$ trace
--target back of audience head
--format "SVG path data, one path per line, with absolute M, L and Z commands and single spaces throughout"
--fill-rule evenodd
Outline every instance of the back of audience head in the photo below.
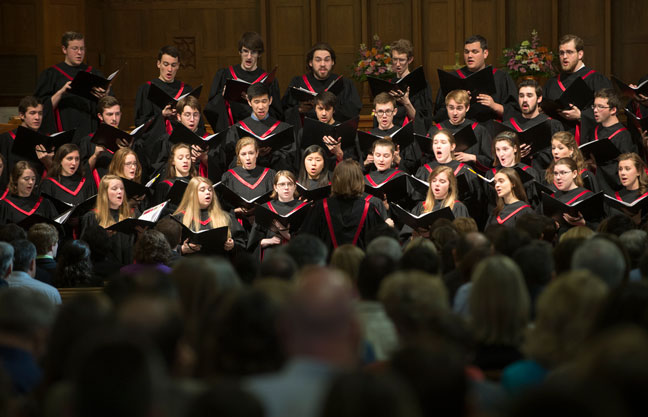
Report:
M 258 278 L 260 269 L 260 262 L 257 256 L 245 251 L 238 251 L 230 260 L 230 261 L 242 283 L 248 285 Z
M 261 263 L 260 270 L 260 278 L 278 278 L 287 281 L 291 281 L 297 271 L 297 265 L 293 258 L 282 248 L 279 248 L 264 252 L 264 257 Z
M 165 363 L 168 371 L 171 375 L 186 376 L 190 371 L 194 363 L 186 363 L 183 347 L 184 325 L 180 309 L 177 300 L 159 294 L 149 293 L 135 293 L 124 300 L 118 305 L 115 312 L 117 320 L 123 327 L 137 334 L 141 337 L 145 337 L 148 343 L 155 347 Z
M 479 341 L 486 344 L 493 344 L 518 345 L 522 340 L 524 330 L 528 322 L 530 313 L 530 304 L 528 292 L 525 285 L 521 270 L 511 259 L 505 256 L 495 255 L 480 262 L 473 271 L 471 279 L 472 284 L 469 299 L 471 321 L 475 337 Z
M 0 279 L 5 279 L 12 271 L 13 264 L 14 252 L 13 246 L 6 242 L 0 241 Z
M 584 226 L 576 226 L 571 228 L 559 237 L 559 242 L 570 239 L 587 239 L 593 236 L 596 233 L 588 227 Z
M 571 372 L 575 382 L 582 384 L 595 384 L 620 399 L 629 416 L 643 416 L 648 415 L 648 402 L 644 393 L 648 390 L 648 335 L 644 329 L 634 326 L 619 326 L 597 333 L 588 342 L 587 349 L 574 361 Z M 620 415 L 618 412 L 607 415 Z
M 208 389 L 195 397 L 189 405 L 186 415 L 188 417 L 220 416 L 241 417 L 263 417 L 266 415 L 263 406 L 256 396 L 243 389 L 231 380 L 218 380 L 220 381 L 210 383 Z
M 548 369 L 552 369 L 576 357 L 591 332 L 594 318 L 599 314 L 608 294 L 608 288 L 602 281 L 588 271 L 574 271 L 562 275 L 552 281 L 540 295 L 538 299 L 535 326 L 529 330 L 523 348 L 526 355 L 541 364 Z
M 556 232 L 555 221 L 549 217 L 535 213 L 528 213 L 520 216 L 516 221 L 515 228 L 526 232 L 531 239 L 537 239 L 546 241 L 550 243 L 554 243 L 556 236 Z
M 35 246 L 29 241 L 25 239 L 20 239 L 10 242 L 14 250 L 13 271 L 20 271 L 29 273 L 33 276 L 35 269 L 35 259 L 37 255 Z
M 182 226 L 178 222 L 174 220 L 169 216 L 167 216 L 159 220 L 156 224 L 154 229 L 162 233 L 168 242 L 171 249 L 174 250 L 179 246 L 181 242 L 182 232 Z
M 15 240 L 22 239 L 27 239 L 27 234 L 19 225 L 12 223 L 0 226 L 0 241 L 2 241 L 10 243 Z
M 282 317 L 280 326 L 288 355 L 304 355 L 314 357 L 341 367 L 355 366 L 361 337 L 359 323 L 355 311 L 353 286 L 345 275 L 334 269 L 322 267 L 309 267 L 301 270 L 297 275 L 294 295 L 288 304 Z
M 631 218 L 624 214 L 617 214 L 606 218 L 601 222 L 597 231 L 600 233 L 608 233 L 619 237 L 624 232 L 637 228 L 634 222 Z
M 619 236 L 619 240 L 627 251 L 630 259 L 630 269 L 635 269 L 639 267 L 639 262 L 641 257 L 648 248 L 648 233 L 643 230 L 630 230 L 623 233 Z
M 631 282 L 613 289 L 610 293 L 596 321 L 596 330 L 601 331 L 618 326 L 629 325 L 636 325 L 648 332 L 648 283 L 644 282 Z
M 212 304 L 216 304 L 231 291 L 240 289 L 242 284 L 238 276 L 230 263 L 222 258 L 191 257 L 182 259 L 175 264 L 171 274 L 171 278 L 177 289 L 184 315 L 189 340 L 192 344 L 196 344 L 199 338 L 198 329 L 203 316 Z
M 381 254 L 374 254 L 365 256 L 360 265 L 357 283 L 357 286 L 361 299 L 371 301 L 376 301 L 381 284 L 386 276 L 387 276 L 395 270 L 396 264 L 391 257 Z
M 421 245 L 417 245 L 406 250 L 400 260 L 400 270 L 416 270 L 433 275 L 439 274 L 441 267 L 441 259 L 435 250 L 429 248 L 429 247 Z
M 554 276 L 554 263 L 551 245 L 544 241 L 534 241 L 529 244 L 517 250 L 514 254 L 512 259 L 516 262 L 523 274 L 527 288 L 532 301 L 536 298 L 542 288 L 547 285 Z
M 526 231 L 517 228 L 505 227 L 498 230 L 491 241 L 492 241 L 495 252 L 510 257 L 519 248 L 529 243 L 531 239 L 530 238 Z
M 355 245 L 349 244 L 344 244 L 334 249 L 330 262 L 330 266 L 338 269 L 344 272 L 353 282 L 357 281 L 360 265 L 365 255 L 364 251 Z
M 134 250 L 134 259 L 136 263 L 149 265 L 160 264 L 168 265 L 168 263 L 172 256 L 171 249 L 167 240 L 163 233 L 157 230 L 145 230 L 139 237 L 135 243 Z
M 402 249 L 400 244 L 398 240 L 391 237 L 384 236 L 380 236 L 372 240 L 368 245 L 366 251 L 367 254 L 380 254 L 388 256 L 395 262 L 399 261 L 402 255 Z
M 422 416 L 428 417 L 439 416 L 450 416 L 459 417 L 469 415 L 469 384 L 465 370 L 465 363 L 448 345 L 422 345 L 406 346 L 395 353 L 390 361 L 393 373 L 405 381 L 415 395 L 422 412 Z
M 54 256 L 56 256 L 56 247 L 58 246 L 59 236 L 57 229 L 53 225 L 46 223 L 37 223 L 30 227 L 28 234 L 28 239 L 35 245 L 38 255 L 45 255 L 52 251 Z
M 17 338 L 24 341 L 27 348 L 34 357 L 39 358 L 45 353 L 47 338 L 56 314 L 56 307 L 47 297 L 40 293 L 26 288 L 12 287 L 0 289 L 0 333 L 5 337 Z
M 165 409 L 163 402 L 163 395 L 166 388 L 166 378 L 162 362 L 152 347 L 133 334 L 117 330 L 104 332 L 95 338 L 89 340 L 81 351 L 72 383 L 73 391 L 73 414 L 78 417 L 148 417 L 156 410 Z
M 68 373 L 77 357 L 75 355 L 80 344 L 84 342 L 88 336 L 110 324 L 113 318 L 112 306 L 106 297 L 86 294 L 81 294 L 71 299 L 62 305 L 57 314 L 48 341 L 47 354 L 45 362 L 45 375 L 47 384 L 51 385 L 66 377 L 72 377 Z
M 604 281 L 610 288 L 614 288 L 620 285 L 626 277 L 627 271 L 627 267 L 624 255 L 617 245 L 605 238 L 595 237 L 586 241 L 574 251 L 571 263 L 572 270 L 584 269 L 592 272 Z
M 90 247 L 83 240 L 70 240 L 64 245 L 59 254 L 57 264 L 55 280 L 56 287 L 68 287 L 87 286 L 95 284 L 93 276 Z
M 561 239 L 554 249 L 553 253 L 555 270 L 556 275 L 570 271 L 572 259 L 574 252 L 586 242 L 586 238 L 575 238 Z
M 406 417 L 423 417 L 411 391 L 406 385 L 393 375 L 389 376 L 379 376 L 358 372 L 349 374 L 343 374 L 336 377 L 332 382 L 323 402 L 321 417 L 389 417 L 393 416 Z
M 298 268 L 302 268 L 309 265 L 322 266 L 326 265 L 326 262 L 329 254 L 326 245 L 317 236 L 303 233 L 305 234 L 300 234 L 291 239 L 286 248 L 286 252 L 290 255 L 297 264 Z
M 384 306 L 387 313 L 394 323 L 404 345 L 439 336 L 434 332 L 439 328 L 439 323 L 450 310 L 446 288 L 440 278 L 418 271 L 409 271 L 405 272 L 397 272 L 386 277 L 383 281 L 380 288 L 378 298 Z
M 277 330 L 278 320 L 285 306 L 272 297 L 263 288 L 244 288 L 228 295 L 220 305 L 214 305 L 208 313 L 201 328 L 201 333 L 205 336 L 198 350 L 197 372 L 199 376 L 222 376 L 241 377 L 277 371 L 284 365 L 285 355 Z
M 478 232 L 478 227 L 476 221 L 471 217 L 456 217 L 452 222 L 454 228 L 458 231 L 461 236 L 471 233 Z

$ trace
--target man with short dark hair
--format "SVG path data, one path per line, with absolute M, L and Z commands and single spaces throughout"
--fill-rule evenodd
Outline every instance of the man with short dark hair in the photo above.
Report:
M 313 46 L 309 51 L 306 58 L 308 73 L 301 76 L 297 76 L 292 79 L 282 99 L 282 104 L 286 121 L 292 125 L 300 127 L 304 117 L 316 118 L 312 100 L 300 102 L 291 95 L 291 87 L 305 88 L 315 94 L 320 93 L 329 87 L 333 81 L 339 78 L 337 74 L 332 73 L 336 58 L 335 52 L 329 44 L 321 42 Z M 342 91 L 337 96 L 337 103 L 335 109 L 337 119 L 341 122 L 351 119 L 358 115 L 362 106 L 361 99 L 352 80 L 345 78 L 336 81 L 343 83 Z
M 21 121 L 21 126 L 30 129 L 37 132 L 41 127 L 43 119 L 43 106 L 41 100 L 33 96 L 26 96 L 21 99 L 18 106 L 18 110 Z M 12 153 L 13 146 L 16 136 L 17 128 L 13 130 L 0 134 L 0 153 L 4 156 L 4 160 L 6 164 L 0 176 L 0 183 L 5 184 L 8 182 L 9 175 L 15 162 L 24 158 Z M 43 164 L 47 164 L 51 163 L 51 158 L 54 154 L 38 153 L 38 156 L 43 158 L 41 160 Z
M 491 126 L 492 120 L 501 118 L 506 110 L 511 107 L 517 108 L 516 91 L 515 85 L 508 72 L 492 68 L 496 91 L 492 96 L 487 94 L 480 94 L 472 99 L 476 100 L 470 109 L 466 117 Z M 474 35 L 465 40 L 464 53 L 465 66 L 455 71 L 454 75 L 460 78 L 465 78 L 487 67 L 486 63 L 489 53 L 487 41 L 482 35 Z M 448 117 L 446 112 L 443 91 L 439 90 L 436 101 L 435 121 L 443 121 Z
M 6 242 L 0 241 L 0 287 L 7 287 L 8 285 L 6 278 L 11 274 L 13 266 L 13 260 L 14 252 L 13 248 L 10 244 Z
M 593 141 L 604 140 L 610 140 L 615 146 L 621 154 L 632 152 L 637 152 L 636 147 L 627 128 L 618 120 L 618 112 L 621 108 L 621 102 L 618 96 L 613 89 L 607 88 L 596 91 L 594 95 L 594 103 L 592 106 L 595 124 L 585 118 L 582 124 L 583 128 L 581 142 L 586 143 Z M 602 190 L 611 193 L 621 188 L 621 184 L 617 172 L 618 164 L 616 160 L 612 160 L 601 166 L 597 166 L 596 173 L 597 180 Z
M 397 90 L 389 93 L 397 99 L 397 111 L 394 117 L 394 123 L 398 126 L 402 126 L 411 121 L 415 121 L 415 132 L 424 134 L 429 128 L 431 122 L 433 106 L 433 102 L 431 90 L 427 82 L 425 88 L 417 92 L 410 92 L 409 90 L 400 95 Z M 410 66 L 414 59 L 412 43 L 408 40 L 404 39 L 399 39 L 391 43 L 392 70 L 396 76 L 390 82 L 396 82 L 410 74 Z
M 226 161 L 230 162 L 236 160 L 234 153 L 236 142 L 240 139 L 237 127 L 260 137 L 264 137 L 271 134 L 276 134 L 293 127 L 275 118 L 270 113 L 270 109 L 273 99 L 267 86 L 261 83 L 256 83 L 248 87 L 247 94 L 248 103 L 252 109 L 252 114 L 231 127 L 226 139 L 225 149 Z M 257 165 L 273 168 L 277 171 L 287 169 L 295 172 L 296 156 L 296 149 L 295 140 L 290 144 L 278 150 L 273 150 L 260 144 L 259 154 Z
M 48 297 L 51 302 L 55 304 L 61 304 L 61 298 L 57 289 L 50 285 L 39 281 L 34 278 L 36 270 L 36 260 L 37 252 L 35 247 L 29 240 L 22 239 L 11 242 L 14 250 L 14 255 L 12 272 L 6 279 L 10 287 L 21 287 L 30 289 L 38 292 Z
M 602 74 L 583 64 L 584 50 L 584 41 L 578 36 L 571 34 L 566 34 L 559 41 L 559 60 L 561 72 L 548 80 L 544 87 L 544 99 L 557 100 L 565 90 L 570 87 L 576 78 L 580 77 L 584 80 L 586 85 L 594 92 L 604 88 L 611 88 L 612 86 L 609 80 Z M 563 118 L 562 122 L 566 130 L 573 133 L 578 144 L 581 144 L 581 121 L 585 117 L 591 120 L 594 119 L 590 108 L 580 109 L 573 105 L 571 109 L 561 112 Z
M 251 114 L 252 110 L 249 104 L 236 101 L 230 101 L 224 98 L 223 94 L 226 83 L 228 79 L 240 80 L 250 83 L 262 82 L 268 74 L 259 65 L 259 60 L 264 51 L 264 43 L 261 35 L 255 32 L 245 32 L 238 41 L 238 50 L 241 60 L 241 64 L 219 69 L 213 79 L 208 103 L 205 109 L 205 114 L 212 125 L 213 132 L 219 132 L 246 118 Z M 269 86 L 272 103 L 270 107 L 270 114 L 277 119 L 283 118 L 279 85 L 276 78 Z
M 155 116 L 159 118 L 155 125 L 150 132 L 151 137 L 158 136 L 166 131 L 169 135 L 172 131 L 171 121 L 176 118 L 175 103 L 171 104 L 167 104 L 164 108 L 160 108 L 148 99 L 148 96 L 151 85 L 154 84 L 171 97 L 178 99 L 182 96 L 192 91 L 192 87 L 176 78 L 180 65 L 180 53 L 177 47 L 173 46 L 163 46 L 158 53 L 156 64 L 159 71 L 158 77 L 145 83 L 139 87 L 136 98 L 135 111 L 135 125 L 139 126 Z
M 518 102 L 520 111 L 512 109 L 504 116 L 504 124 L 514 129 L 519 132 L 548 120 L 551 127 L 551 135 L 559 131 L 564 130 L 562 123 L 549 117 L 545 114 L 540 112 L 540 104 L 543 99 L 543 93 L 542 88 L 536 81 L 532 80 L 523 80 L 518 87 Z M 539 152 L 534 155 L 530 155 L 530 162 L 533 167 L 540 171 L 545 171 L 553 160 L 551 153 L 551 146 Z M 521 156 L 526 157 L 530 149 L 530 145 L 521 145 Z
M 97 125 L 96 112 L 96 101 L 75 95 L 68 92 L 71 87 L 71 83 L 78 72 L 85 71 L 104 76 L 91 66 L 83 63 L 85 56 L 85 44 L 83 34 L 75 32 L 65 32 L 61 38 L 62 52 L 65 57 L 64 61 L 49 68 L 42 72 L 38 80 L 34 96 L 43 101 L 43 122 L 40 130 L 46 133 L 59 132 L 76 128 L 75 138 L 80 138 L 96 130 Z M 106 95 L 107 91 L 98 87 L 92 90 L 92 95 L 99 99 Z

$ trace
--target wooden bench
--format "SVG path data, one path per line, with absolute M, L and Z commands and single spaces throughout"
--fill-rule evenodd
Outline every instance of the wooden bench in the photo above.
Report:
M 76 288 L 57 288 L 61 296 L 62 302 L 65 303 L 69 301 L 78 295 L 87 294 L 95 295 L 102 294 L 104 289 L 103 287 L 80 287 Z

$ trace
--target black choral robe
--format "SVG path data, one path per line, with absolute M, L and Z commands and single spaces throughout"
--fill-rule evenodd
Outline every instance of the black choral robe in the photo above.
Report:
M 587 138 L 583 137 L 584 143 L 600 140 L 610 140 L 615 146 L 621 154 L 625 153 L 638 152 L 628 129 L 621 122 L 608 127 L 604 127 L 600 124 L 596 125 Z M 621 188 L 621 184 L 617 174 L 618 164 L 617 160 L 611 160 L 601 166 L 597 166 L 596 171 L 596 175 L 597 183 L 603 191 L 609 194 Z
M 7 193 L 0 202 L 0 224 L 18 223 L 34 213 L 50 219 L 54 219 L 57 215 L 56 210 L 50 201 L 33 193 L 28 197 L 21 197 Z M 3 189 L 2 194 L 5 194 Z
M 551 196 L 559 201 L 568 205 L 572 205 L 590 198 L 594 196 L 594 193 L 587 189 L 582 187 L 576 187 L 575 189 L 564 191 L 556 190 Z M 565 221 L 562 216 L 558 219 L 557 219 L 559 226 L 558 234 L 560 235 L 566 232 L 573 226 Z M 600 218 L 594 219 L 585 218 L 586 226 L 593 230 L 596 230 L 601 220 Z
M 135 235 L 133 234 L 127 234 L 120 232 L 109 233 L 110 252 L 116 261 L 121 265 L 127 265 L 133 263 Z M 94 226 L 99 226 L 96 215 L 96 211 L 92 210 L 81 216 L 81 236 L 87 227 Z M 119 221 L 119 209 L 110 209 L 110 214 L 115 222 Z
M 384 224 L 384 221 L 371 203 L 360 197 L 356 198 L 349 198 L 329 197 L 329 198 L 316 202 L 313 208 L 305 219 L 299 232 L 312 234 L 321 238 L 331 251 L 342 244 L 350 243 L 364 249 L 368 243 L 366 239 L 367 233 L 374 227 Z
M 509 113 L 504 121 L 504 124 L 509 127 L 515 129 L 516 132 L 521 132 L 528 128 L 544 122 L 545 120 L 549 120 L 551 131 L 551 135 L 564 130 L 564 128 L 561 122 L 551 118 L 545 114 L 541 113 L 537 116 L 533 118 L 526 118 L 521 114 L 523 113 L 514 111 Z M 527 156 L 524 161 L 534 167 L 537 171 L 542 172 L 546 170 L 553 160 L 553 157 L 551 151 L 551 146 L 550 146 L 532 155 Z
M 518 103 L 516 86 L 509 74 L 505 71 L 493 68 L 493 73 L 496 90 L 496 93 L 492 95 L 493 100 L 504 107 L 504 113 L 513 109 L 519 110 Z M 485 123 L 485 127 L 490 131 L 492 120 L 500 118 L 492 109 L 475 102 L 471 105 L 466 117 L 477 121 L 481 123 Z M 448 119 L 447 111 L 445 105 L 445 97 L 442 90 L 440 89 L 436 99 L 436 107 L 434 120 L 438 122 Z M 473 73 L 465 66 L 451 74 L 461 78 L 466 78 Z
M 264 250 L 260 246 L 261 240 L 264 239 L 276 236 L 281 239 L 281 245 L 288 243 L 281 235 L 270 230 L 262 226 L 258 223 L 255 223 L 249 236 L 247 247 L 248 251 L 252 251 L 258 258 L 262 258 Z M 264 207 L 280 215 L 286 215 L 305 207 L 309 203 L 296 199 L 294 199 L 288 202 L 282 202 L 276 199 L 263 204 Z
M 264 70 L 258 67 L 253 71 L 246 71 L 239 64 L 225 68 L 219 69 L 213 79 L 208 102 L 205 108 L 205 114 L 210 113 L 210 122 L 216 120 L 217 124 L 211 126 L 214 132 L 218 132 L 224 130 L 237 122 L 246 118 L 252 113 L 252 109 L 247 103 L 237 102 L 230 102 L 223 97 L 222 93 L 228 79 L 232 79 L 245 81 L 251 84 L 261 81 L 267 74 Z M 275 78 L 269 88 L 272 101 L 269 111 L 270 115 L 277 119 L 283 119 L 283 115 L 279 85 Z
M 43 180 L 40 186 L 41 192 L 45 193 L 59 200 L 70 204 L 77 205 L 97 194 L 97 188 L 93 180 L 76 174 L 67 177 L 62 175 L 57 178 L 47 177 Z
M 492 146 L 492 136 L 486 127 L 473 120 L 466 118 L 460 125 L 453 125 L 448 119 L 434 124 L 430 129 L 428 133 L 429 137 L 433 138 L 437 131 L 443 129 L 447 129 L 454 134 L 466 126 L 470 124 L 478 142 L 463 152 L 476 155 L 475 168 L 482 172 L 489 170 L 493 163 Z
M 326 80 L 318 80 L 311 72 L 300 76 L 293 77 L 282 99 L 282 105 L 286 122 L 290 123 L 294 126 L 302 126 L 303 118 L 299 111 L 299 102 L 293 98 L 290 91 L 291 87 L 300 87 L 311 91 L 318 94 L 330 85 L 338 76 L 337 74 L 330 74 Z M 343 87 L 341 92 L 337 97 L 337 101 L 335 107 L 335 119 L 341 122 L 354 118 L 359 114 L 362 107 L 362 102 L 354 83 L 351 79 L 343 78 L 337 82 L 343 82 Z M 303 116 L 316 119 L 316 115 L 314 109 Z
M 216 251 L 216 253 L 224 253 L 233 254 L 238 250 L 243 250 L 246 248 L 247 240 L 247 233 L 245 230 L 231 213 L 226 212 L 224 213 L 228 218 L 230 235 L 234 242 L 234 247 L 230 252 L 222 251 Z M 200 227 L 198 231 L 210 230 L 214 228 L 211 223 L 211 218 L 207 209 L 200 209 Z M 179 213 L 173 215 L 178 221 L 182 222 L 183 214 Z M 199 251 L 207 255 L 213 251 L 207 250 L 203 250 Z
M 33 95 L 43 101 L 43 119 L 40 131 L 49 134 L 72 129 L 76 129 L 75 138 L 80 138 L 96 130 L 98 123 L 96 102 L 67 92 L 63 93 L 56 110 L 52 106 L 51 97 L 65 85 L 68 81 L 72 81 L 79 71 L 84 71 L 103 76 L 99 71 L 83 63 L 77 66 L 71 66 L 62 62 L 45 69 L 40 75 Z
M 610 80 L 602 74 L 584 65 L 583 67 L 572 73 L 561 73 L 547 80 L 543 90 L 543 99 L 557 100 L 560 96 L 574 81 L 577 77 L 581 77 L 589 88 L 594 92 L 604 88 L 613 88 Z M 587 107 L 581 111 L 581 122 L 564 119 L 560 120 L 566 130 L 575 135 L 576 143 L 581 144 L 582 122 L 586 121 L 590 122 L 594 120 L 593 111 L 591 108 Z
M 504 206 L 501 212 L 497 215 L 491 214 L 487 222 L 487 225 L 494 224 L 500 224 L 509 227 L 514 227 L 517 220 L 520 216 L 529 213 L 534 213 L 534 211 L 531 207 L 529 203 L 520 200 L 518 201 Z
M 414 131 L 420 134 L 424 134 L 428 131 L 432 121 L 434 102 L 430 86 L 426 81 L 426 87 L 414 94 L 410 94 L 409 100 L 416 111 L 416 114 L 414 120 Z M 397 126 L 401 127 L 411 121 L 408 116 L 405 107 L 399 103 L 397 103 L 397 111 L 393 119 L 393 123 Z M 396 84 L 400 79 L 394 78 L 389 81 Z M 374 128 L 378 126 L 378 121 L 374 118 Z
M 288 124 L 280 121 L 271 116 L 266 117 L 264 120 L 257 120 L 250 116 L 238 122 L 228 131 L 224 146 L 222 148 L 225 160 L 231 167 L 236 159 L 235 150 L 236 142 L 240 139 L 237 127 L 241 127 L 243 130 L 250 131 L 260 137 L 285 130 L 292 127 Z M 257 163 L 277 170 L 289 170 L 294 172 L 295 168 L 298 164 L 299 155 L 297 154 L 296 141 L 293 137 L 293 143 L 285 146 L 278 150 L 273 150 L 267 155 L 263 156 L 259 155 Z M 264 146 L 260 143 L 259 146 Z
M 274 177 L 276 173 L 273 169 L 257 166 L 251 170 L 247 170 L 240 166 L 237 166 L 225 172 L 221 178 L 222 183 L 235 192 L 244 199 L 250 200 L 263 195 L 273 189 L 274 181 Z M 224 202 L 223 207 L 229 206 Z

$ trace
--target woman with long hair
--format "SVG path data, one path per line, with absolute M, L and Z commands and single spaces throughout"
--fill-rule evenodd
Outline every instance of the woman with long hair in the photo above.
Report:
M 108 168 L 108 174 L 115 175 L 120 177 L 125 180 L 131 181 L 138 184 L 141 184 L 142 174 L 142 166 L 136 153 L 131 148 L 121 148 L 115 152 Z M 127 195 L 129 204 L 131 207 L 135 207 L 139 209 L 145 208 L 148 204 L 145 203 L 146 195 L 131 196 Z
M 80 155 L 80 151 L 77 145 L 71 143 L 67 143 L 58 148 L 55 153 L 48 175 L 41 184 L 41 192 L 45 193 L 63 202 L 75 205 L 79 204 L 97 193 L 97 188 L 95 182 L 87 179 L 84 175 L 84 168 L 81 164 Z
M 274 190 L 271 196 L 271 201 L 264 203 L 262 206 L 275 213 L 282 215 L 286 215 L 297 211 L 305 207 L 309 203 L 297 199 L 298 196 L 296 184 L 296 178 L 292 172 L 285 170 L 280 170 L 275 176 L 273 181 L 274 185 Z M 285 225 L 278 225 L 278 233 L 270 230 L 256 222 L 252 229 L 248 242 L 248 250 L 252 250 L 259 253 L 260 258 L 266 248 L 287 243 L 291 237 L 288 229 L 285 230 Z
M 496 206 L 486 224 L 498 224 L 513 227 L 518 217 L 526 213 L 535 213 L 527 201 L 527 197 L 521 180 L 515 169 L 506 167 L 499 170 L 494 176 L 495 190 L 497 195 Z
M 126 198 L 124 187 L 122 180 L 119 176 L 107 174 L 101 179 L 94 209 L 84 214 L 81 218 L 81 225 L 82 235 L 84 230 L 91 226 L 97 225 L 105 229 L 108 228 L 116 223 L 137 215 L 138 213 L 131 209 Z M 134 235 L 120 232 L 109 231 L 111 243 L 111 250 L 116 259 L 123 265 L 131 263 L 133 254 Z
M 551 141 L 551 152 L 554 163 L 560 159 L 565 158 L 572 158 L 576 163 L 578 172 L 583 180 L 583 187 L 588 189 L 593 192 L 599 192 L 599 187 L 594 173 L 587 169 L 587 165 L 581 152 L 573 136 L 570 132 L 562 131 L 554 134 Z M 552 167 L 550 164 L 546 171 L 545 177 L 547 185 L 555 187 Z
M 309 190 L 324 187 L 330 184 L 330 172 L 326 164 L 327 160 L 327 156 L 325 150 L 318 145 L 311 145 L 304 150 L 303 153 L 302 163 L 300 168 L 298 181 L 300 185 Z
M 245 248 L 246 238 L 246 232 L 231 214 L 222 210 L 214 191 L 212 182 L 207 178 L 196 176 L 190 180 L 180 204 L 172 215 L 189 229 L 195 232 L 222 227 L 228 227 L 227 238 L 222 249 L 227 252 L 231 251 L 236 247 Z M 187 238 L 181 246 L 181 254 L 189 254 L 202 251 L 200 245 L 190 244 Z
M 304 221 L 299 233 L 310 233 L 319 237 L 332 249 L 346 243 L 352 243 L 364 249 L 366 242 L 366 233 L 373 227 L 380 225 L 384 222 L 377 210 L 368 199 L 363 198 L 364 188 L 364 180 L 361 168 L 358 162 L 348 159 L 339 163 L 334 170 L 331 181 L 331 196 L 327 198 L 317 202 Z
M 648 189 L 648 176 L 646 173 L 647 166 L 637 153 L 626 153 L 621 155 L 617 158 L 618 164 L 618 176 L 623 188 L 615 193 L 615 199 L 630 203 L 647 195 Z
M 192 161 L 191 152 L 191 146 L 183 143 L 178 143 L 171 147 L 164 174 L 164 179 L 159 178 L 156 182 L 154 193 L 154 204 L 162 203 L 167 197 L 169 191 L 176 181 L 180 181 L 189 182 L 191 178 L 198 174 Z
M 26 161 L 18 161 L 12 169 L 6 194 L 0 201 L 0 224 L 17 223 L 29 216 L 33 214 L 38 214 L 44 217 L 52 219 L 56 216 L 56 210 L 50 201 L 46 199 L 34 192 L 37 180 L 37 172 L 35 167 L 30 163 Z

